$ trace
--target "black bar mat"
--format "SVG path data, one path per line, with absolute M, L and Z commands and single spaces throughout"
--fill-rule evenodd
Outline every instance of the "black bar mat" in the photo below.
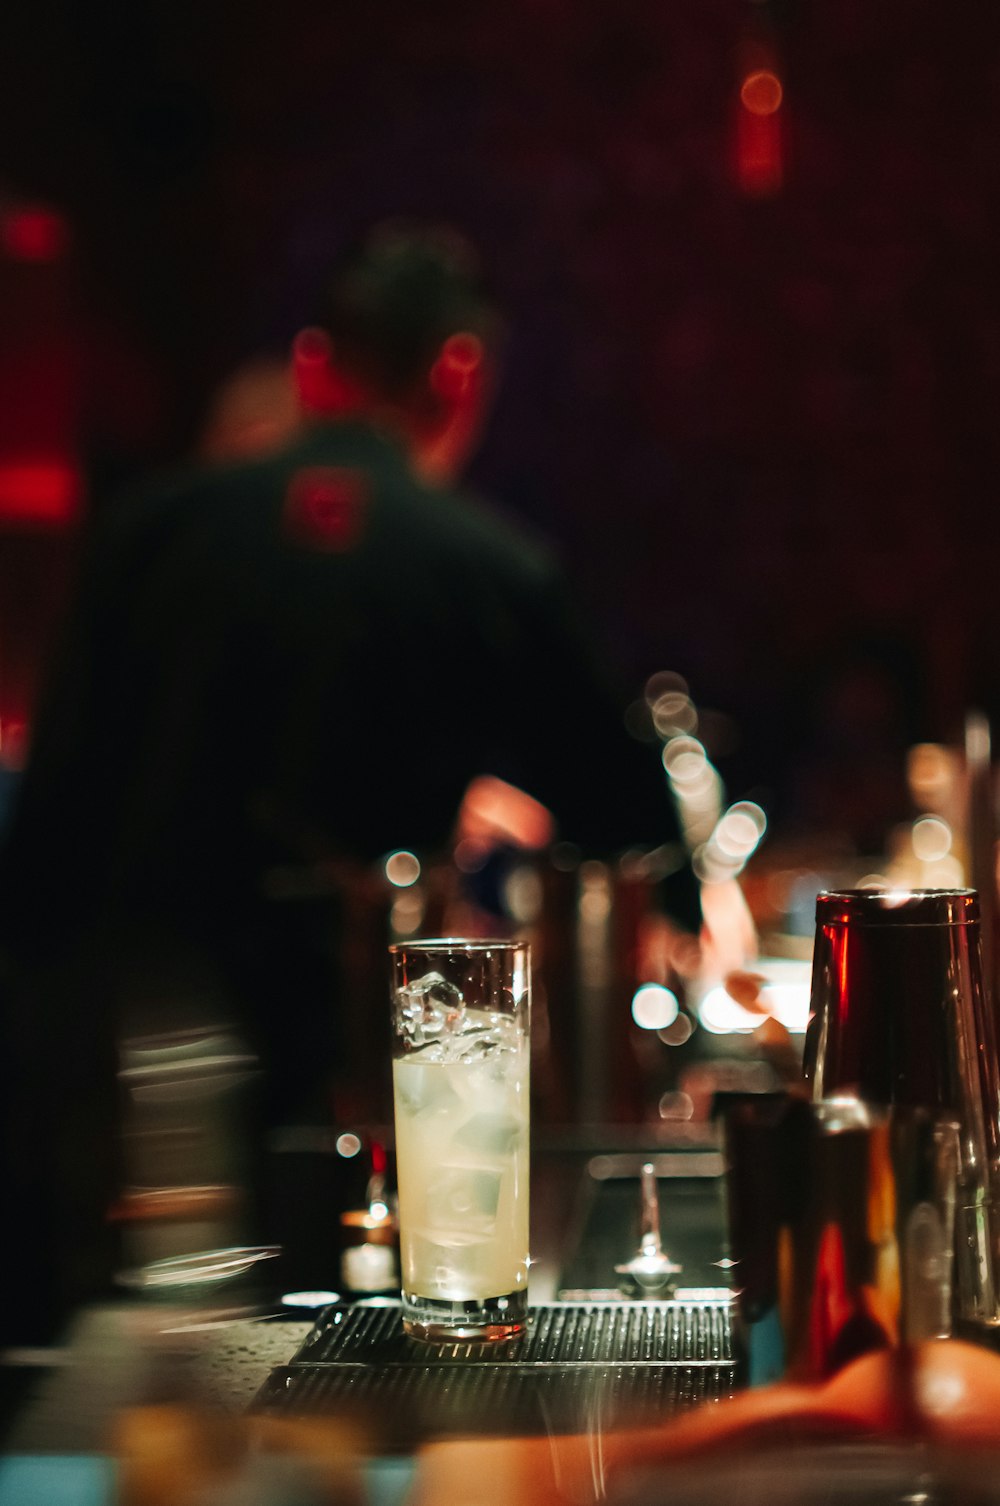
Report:
M 337 1414 L 356 1418 L 384 1449 L 407 1448 L 433 1437 L 575 1432 L 660 1421 L 696 1404 L 730 1395 L 734 1384 L 728 1301 L 569 1303 L 534 1308 L 526 1335 L 499 1345 L 429 1345 L 408 1339 L 401 1330 L 399 1304 L 340 1306 L 325 1311 L 289 1364 L 273 1370 L 251 1406 L 254 1411 L 298 1415 Z

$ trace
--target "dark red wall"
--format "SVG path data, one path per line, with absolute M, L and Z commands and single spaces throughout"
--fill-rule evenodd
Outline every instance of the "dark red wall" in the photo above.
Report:
M 249 354 L 282 343 L 302 316 L 326 245 L 372 215 L 403 209 L 459 218 L 484 244 L 513 319 L 505 388 L 475 479 L 558 542 L 620 668 L 637 684 L 655 668 L 681 669 L 698 699 L 730 715 L 741 738 L 723 766 L 735 795 L 757 789 L 790 818 L 810 814 L 803 760 L 836 757 L 838 739 L 892 762 L 911 739 L 951 736 L 972 701 L 1000 713 L 994 533 L 1000 380 L 1000 12 L 992 0 L 947 7 L 916 0 L 803 0 L 765 7 L 735 0 L 506 0 L 506 4 L 262 4 L 41 0 L 10 19 L 8 83 L 0 105 L 0 179 L 11 193 L 57 203 L 73 227 L 74 328 L 82 368 L 79 441 L 93 507 L 114 486 L 184 452 L 193 442 L 215 383 Z M 784 187 L 771 198 L 747 198 L 732 174 L 737 89 L 748 37 L 765 23 L 783 85 Z

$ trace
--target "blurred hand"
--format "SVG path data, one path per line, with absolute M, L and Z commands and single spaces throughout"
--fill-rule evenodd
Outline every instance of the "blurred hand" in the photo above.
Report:
M 651 912 L 641 918 L 637 941 L 636 976 L 643 982 L 658 983 L 667 987 L 678 978 L 689 979 L 697 976 L 701 969 L 702 947 L 698 938 L 680 929 L 662 914 Z
M 759 955 L 756 927 L 740 886 L 735 879 L 701 887 L 703 925 L 698 939 L 681 930 L 662 914 L 651 914 L 645 917 L 640 930 L 638 965 L 641 979 L 668 985 L 672 976 L 689 979 L 700 976 L 705 980 L 745 977 L 748 981 L 744 992 L 754 1000 L 764 979 L 744 970 Z M 750 986 L 751 979 L 757 979 L 757 987 Z M 743 999 L 737 994 L 732 995 L 742 1003 Z
M 535 850 L 545 848 L 554 839 L 555 825 L 552 815 L 546 807 L 525 792 L 494 776 L 484 775 L 473 779 L 466 790 L 459 812 L 456 835 L 457 843 L 467 842 L 487 851 L 499 845 L 506 845 Z
M 707 978 L 723 978 L 747 967 L 759 954 L 756 927 L 741 887 L 735 878 L 721 882 L 703 885 L 701 895 L 703 919 L 702 938 L 702 970 Z

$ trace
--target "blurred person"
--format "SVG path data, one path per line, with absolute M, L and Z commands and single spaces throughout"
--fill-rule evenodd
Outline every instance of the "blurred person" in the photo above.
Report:
M 301 414 L 287 357 L 260 356 L 235 369 L 212 396 L 197 448 L 198 457 L 208 462 L 245 460 L 272 451 L 291 441 L 300 424 Z
M 331 275 L 314 326 L 296 337 L 293 364 L 304 418 L 279 447 L 245 460 L 205 463 L 121 501 L 96 518 L 73 609 L 43 697 L 0 866 L 0 940 L 5 971 L 8 1187 L 24 1209 L 36 1288 L 62 1284 L 65 1300 L 96 1288 L 114 1255 L 102 1215 L 120 1182 L 115 1048 L 125 1030 L 235 1020 L 262 1067 L 263 1124 L 330 1122 L 332 1083 L 351 1077 L 342 1028 L 352 1006 L 340 975 L 346 919 L 334 896 L 295 904 L 285 880 L 306 870 L 353 874 L 395 848 L 427 855 L 446 851 L 471 780 L 465 821 L 491 821 L 528 846 L 564 837 L 595 857 L 640 845 L 670 847 L 677 861 L 660 886 L 662 907 L 678 937 L 698 935 L 700 902 L 656 752 L 630 738 L 553 558 L 519 528 L 454 486 L 479 438 L 496 380 L 503 325 L 471 247 L 450 230 L 384 225 L 341 258 Z

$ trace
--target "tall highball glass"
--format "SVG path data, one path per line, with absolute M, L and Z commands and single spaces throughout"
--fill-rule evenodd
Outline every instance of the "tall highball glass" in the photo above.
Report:
M 526 1322 L 529 1254 L 529 1104 L 530 948 L 523 942 L 449 938 L 390 946 L 394 1097 L 404 1329 L 414 1338 L 443 1342 L 503 1340 L 520 1333 Z

